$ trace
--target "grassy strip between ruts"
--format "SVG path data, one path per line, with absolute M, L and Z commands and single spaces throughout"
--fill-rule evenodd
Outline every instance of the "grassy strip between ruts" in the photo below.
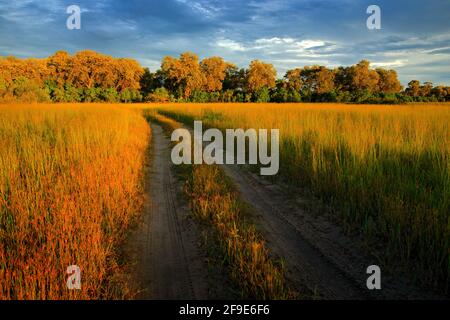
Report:
M 218 166 L 198 165 L 189 165 L 178 171 L 185 180 L 185 192 L 189 199 L 190 205 L 194 218 L 210 229 L 212 238 L 206 237 L 207 245 L 217 247 L 221 254 L 232 281 L 240 289 L 242 298 L 261 299 L 285 299 L 292 298 L 296 295 L 288 288 L 285 279 L 283 265 L 269 256 L 269 250 L 265 247 L 264 240 L 251 222 L 249 210 L 239 199 L 239 195 L 231 183 Z M 157 114 L 153 109 L 145 112 L 146 119 L 158 122 L 167 131 L 172 131 L 180 127 L 180 123 Z

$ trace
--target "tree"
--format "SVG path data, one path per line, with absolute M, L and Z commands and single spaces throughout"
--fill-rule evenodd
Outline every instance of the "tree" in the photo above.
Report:
M 99 94 L 100 99 L 103 101 L 111 103 L 117 102 L 119 99 L 119 95 L 117 91 L 113 88 L 105 88 L 107 89 L 102 89 Z
M 433 89 L 433 84 L 430 82 L 425 82 L 423 86 L 420 87 L 420 96 L 425 97 L 427 97 L 431 95 L 432 87 Z
M 202 87 L 205 81 L 204 76 L 199 65 L 198 56 L 190 52 L 186 52 L 181 54 L 179 59 L 167 56 L 163 60 L 162 67 L 162 71 L 166 73 L 168 79 L 172 80 L 178 88 L 180 88 L 183 96 L 186 100 L 194 90 L 201 90 Z
M 45 100 L 43 97 L 47 95 L 57 102 L 84 101 L 117 101 L 117 91 L 130 90 L 124 96 L 130 96 L 134 100 L 140 100 L 140 81 L 143 71 L 139 63 L 131 59 L 117 59 L 89 50 L 77 52 L 73 57 L 64 51 L 59 51 L 46 59 L 18 59 L 11 57 L 0 59 L 1 96 L 10 95 L 14 98 L 27 101 L 36 96 L 38 101 Z M 30 93 L 23 92 L 24 88 Z
M 305 67 L 301 72 L 301 80 L 303 84 L 303 90 L 309 95 L 313 93 L 320 94 L 330 92 L 334 89 L 334 85 L 335 73 L 331 70 L 323 66 L 313 66 L 311 67 Z
M 166 86 L 170 86 L 169 82 L 166 78 L 165 73 L 160 70 L 155 71 L 157 72 L 152 73 L 148 68 L 144 68 L 143 73 L 141 77 L 140 82 L 141 93 L 142 93 L 144 97 L 146 97 L 157 89 Z
M 20 59 L 13 57 L 0 57 L 0 100 L 5 101 L 45 101 L 49 98 L 56 102 L 99 101 L 119 101 L 128 102 L 141 101 L 143 95 L 146 101 L 166 101 L 237 102 L 266 101 L 285 102 L 314 101 L 314 102 L 405 103 L 415 101 L 450 101 L 450 87 L 434 86 L 430 81 L 422 84 L 416 80 L 410 81 L 407 88 L 403 91 L 396 71 L 382 68 L 371 69 L 369 61 L 363 60 L 356 65 L 332 69 L 316 65 L 288 70 L 282 79 L 276 79 L 276 71 L 273 65 L 257 60 L 252 61 L 248 69 L 240 69 L 217 56 L 203 59 L 200 63 L 197 55 L 190 52 L 183 53 L 178 58 L 165 57 L 162 62 L 161 69 L 153 73 L 147 68 L 143 69 L 136 60 L 125 58 L 115 58 L 89 50 L 76 52 L 73 56 L 64 51 L 58 51 L 46 59 Z
M 377 72 L 379 76 L 379 80 L 378 87 L 379 91 L 385 93 L 397 93 L 401 91 L 402 87 L 399 80 L 398 79 L 397 72 L 394 70 L 388 70 L 381 68 L 377 68 L 376 71 Z
M 234 100 L 234 94 L 233 90 L 229 89 L 223 92 L 221 100 L 223 101 L 221 102 L 233 102 Z
M 406 90 L 407 95 L 414 97 L 418 97 L 420 94 L 420 82 L 417 80 L 413 80 L 408 83 L 408 86 Z
M 191 95 L 190 98 L 189 102 L 201 103 L 205 103 L 210 101 L 210 96 L 208 92 L 198 90 L 194 90 Z
M 142 96 L 138 90 L 127 88 L 120 92 L 119 97 L 120 101 L 126 103 L 134 102 L 138 102 L 142 100 Z
M 250 64 L 247 81 L 247 87 L 249 92 L 254 93 L 260 89 L 264 87 L 271 88 L 275 87 L 276 81 L 276 70 L 272 64 L 265 63 L 258 60 L 253 60 Z
M 225 77 L 223 83 L 223 90 L 244 91 L 246 87 L 246 83 L 248 75 L 248 71 L 247 70 L 243 68 L 239 69 L 235 66 L 233 65 L 229 65 L 231 66 L 228 66 L 225 72 Z
M 44 82 L 48 77 L 48 70 L 46 66 L 46 59 L 26 59 L 22 61 L 22 66 L 21 75 L 20 75 L 32 81 L 37 83 L 39 86 L 43 86 Z
M 204 90 L 207 92 L 211 92 L 218 91 L 222 90 L 223 82 L 225 78 L 227 69 L 234 66 L 224 61 L 222 57 L 210 57 L 212 58 L 207 58 L 203 60 L 200 64 L 201 70 L 203 74 L 204 80 Z
M 339 67 L 334 70 L 335 76 L 335 90 L 340 93 L 343 92 L 349 92 L 351 89 L 351 81 L 349 73 L 349 67 L 341 67 L 343 66 Z
M 268 88 L 264 86 L 257 90 L 255 94 L 255 101 L 259 103 L 265 103 L 270 101 L 270 95 L 269 90 Z
M 316 68 L 315 77 L 315 92 L 318 94 L 322 94 L 331 92 L 334 89 L 334 85 L 335 73 L 331 70 L 323 66 L 320 66 L 317 70 Z
M 0 77 L 4 80 L 5 84 L 9 86 L 13 84 L 14 80 L 19 78 L 24 77 L 39 84 L 39 85 L 43 85 L 45 80 L 48 76 L 47 68 L 46 68 L 44 59 L 18 59 L 14 57 L 8 57 L 0 61 Z
M 112 79 L 115 79 L 113 84 L 117 92 L 121 92 L 125 90 L 140 90 L 140 81 L 144 71 L 137 61 L 132 59 L 126 58 L 117 59 L 113 65 L 114 66 Z
M 19 101 L 24 102 L 32 103 L 33 102 L 49 102 L 49 94 L 46 89 L 41 87 L 39 83 L 35 80 L 31 80 L 23 76 L 21 76 L 13 81 L 13 85 L 11 86 L 10 90 L 12 90 L 13 94 Z
M 69 82 L 69 75 L 72 68 L 73 68 L 72 63 L 72 58 L 67 52 L 63 51 L 57 51 L 54 55 L 50 56 L 47 60 L 47 66 L 49 74 L 49 79 L 55 82 L 57 86 L 62 87 Z
M 445 101 L 445 99 L 448 93 L 450 93 L 450 91 L 447 91 L 447 88 L 443 86 L 436 86 L 431 90 L 431 94 L 436 97 L 439 101 Z
M 287 71 L 284 77 L 285 81 L 284 83 L 287 90 L 293 90 L 300 93 L 301 90 L 303 85 L 302 76 L 302 69 L 298 68 L 295 69 Z
M 162 87 L 154 90 L 155 91 L 147 96 L 147 101 L 154 102 L 169 102 L 170 100 L 170 94 L 166 88 Z
M 143 68 L 143 73 L 141 77 L 140 82 L 141 93 L 142 93 L 144 97 L 146 97 L 157 88 L 161 86 L 163 84 L 158 83 L 158 79 L 157 79 L 155 74 L 151 72 L 150 72 L 149 68 Z
M 350 86 L 352 90 L 357 91 L 367 90 L 369 92 L 376 92 L 378 88 L 379 77 L 378 73 L 374 70 L 370 70 L 370 62 L 366 60 L 361 60 L 357 65 L 351 66 L 349 70 L 349 74 Z
M 82 93 L 82 98 L 84 102 L 101 102 L 100 93 L 100 88 L 92 87 L 90 88 L 83 88 Z
M 288 81 L 286 80 L 286 76 L 281 80 L 277 80 L 276 83 L 276 87 L 270 92 L 271 100 L 278 103 L 287 102 L 288 98 L 288 90 L 290 90 L 291 89 L 287 89 L 288 85 Z
M 75 54 L 72 60 L 72 67 L 69 72 L 68 81 L 76 87 L 79 88 L 93 88 L 97 86 L 105 88 L 114 86 L 116 82 L 116 75 L 114 71 L 114 65 L 113 58 L 90 50 L 84 50 L 86 51 L 81 51 Z

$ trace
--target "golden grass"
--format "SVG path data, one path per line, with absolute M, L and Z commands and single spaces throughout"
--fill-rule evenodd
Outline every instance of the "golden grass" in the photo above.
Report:
M 424 284 L 448 289 L 450 270 L 450 104 L 427 104 L 400 106 L 345 105 L 335 104 L 179 104 L 159 107 L 161 113 L 190 124 L 195 119 L 202 119 L 205 126 L 221 128 L 280 128 L 280 170 L 278 178 L 283 182 L 312 190 L 314 194 L 330 203 L 337 209 L 345 226 L 363 233 L 369 245 L 377 247 L 382 252 L 379 263 L 385 266 L 405 269 Z
M 119 282 L 120 268 L 117 249 L 131 220 L 140 206 L 141 192 L 141 171 L 149 138 L 149 126 L 138 112 L 110 106 L 106 107 L 95 105 L 50 105 L 28 106 L 0 106 L 0 299 L 87 299 L 120 298 L 125 294 L 124 288 Z M 73 264 L 81 268 L 82 277 L 81 290 L 67 290 L 66 285 L 66 267 Z
M 286 285 L 284 268 L 270 257 L 263 238 L 256 230 L 253 224 L 245 218 L 243 207 L 236 192 L 217 166 L 195 165 L 191 167 L 186 187 L 186 191 L 189 196 L 192 210 L 195 217 L 213 229 L 213 235 L 230 273 L 231 278 L 240 290 L 242 299 L 287 299 L 295 297 L 295 293 L 291 292 Z

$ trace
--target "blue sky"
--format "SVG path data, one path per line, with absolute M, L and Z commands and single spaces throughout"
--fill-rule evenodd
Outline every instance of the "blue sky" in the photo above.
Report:
M 13 55 L 21 57 L 45 57 L 58 50 L 65 50 L 72 53 L 84 49 L 91 49 L 118 57 L 133 57 L 152 70 L 159 68 L 162 57 L 169 55 L 177 55 L 185 51 L 193 51 L 203 58 L 208 56 L 219 55 L 239 66 L 247 66 L 252 59 L 259 59 L 273 63 L 277 69 L 280 77 L 290 68 L 316 64 L 331 66 L 350 65 L 367 58 L 376 66 L 390 67 L 396 69 L 403 84 L 412 79 L 450 85 L 450 0 L 369 0 L 252 0 L 248 1 L 240 0 L 125 0 L 69 0 L 0 0 L 0 56 Z M 82 8 L 81 21 L 81 30 L 67 30 L 66 25 L 67 15 L 66 8 L 74 3 Z M 381 7 L 382 30 L 368 30 L 366 26 L 367 15 L 366 10 L 372 3 Z

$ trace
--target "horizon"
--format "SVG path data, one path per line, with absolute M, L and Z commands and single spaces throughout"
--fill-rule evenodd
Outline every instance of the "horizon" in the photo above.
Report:
M 150 315 L 162 313 L 169 318 L 275 318 L 303 312 L 305 306 L 314 310 L 332 312 L 344 301 L 347 314 L 355 301 L 410 301 L 407 310 L 414 310 L 414 301 L 449 301 L 450 291 L 450 0 L 412 1 L 326 0 L 191 0 L 47 0 L 0 0 L 0 306 L 19 306 L 2 300 L 23 301 L 104 301 L 138 301 Z
M 381 30 L 368 30 L 366 24 L 369 1 L 339 1 L 322 0 L 318 1 L 304 0 L 291 2 L 282 0 L 220 3 L 214 0 L 187 1 L 183 0 L 157 1 L 147 4 L 141 0 L 124 2 L 114 1 L 103 1 L 92 3 L 85 1 L 65 1 L 55 0 L 43 3 L 33 0 L 9 3 L 0 0 L 0 56 L 15 56 L 19 58 L 44 58 L 59 50 L 63 50 L 73 54 L 78 51 L 89 49 L 115 57 L 127 57 L 135 59 L 144 67 L 148 67 L 152 72 L 159 69 L 164 56 L 176 56 L 188 50 L 195 53 L 201 58 L 219 56 L 241 68 L 247 67 L 251 60 L 257 59 L 273 64 L 278 72 L 278 78 L 282 78 L 287 69 L 313 65 L 323 65 L 330 68 L 352 65 L 364 59 L 369 60 L 373 68 L 380 67 L 396 70 L 403 87 L 411 80 L 429 81 L 436 85 L 450 85 L 450 45 L 450 2 L 434 0 L 423 7 L 419 1 L 399 1 L 394 4 L 384 0 L 375 2 L 381 9 Z M 67 13 L 66 8 L 73 3 L 81 8 L 81 30 L 70 30 L 66 28 Z M 408 3 L 408 16 L 400 16 L 402 9 Z

